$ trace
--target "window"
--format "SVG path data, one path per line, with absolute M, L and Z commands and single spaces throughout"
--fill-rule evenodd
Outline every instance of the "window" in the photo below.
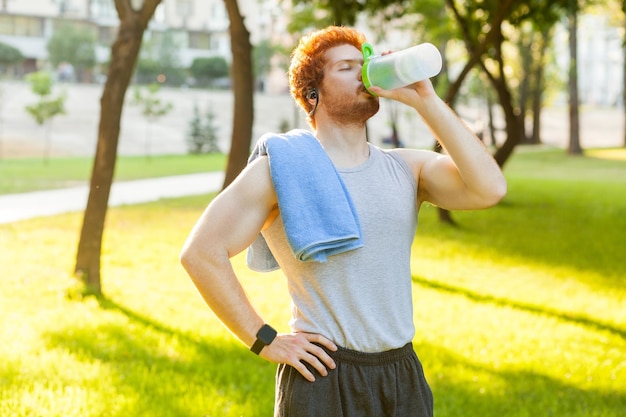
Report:
M 13 16 L 3 15 L 0 14 L 0 34 L 7 35 L 13 35 Z
M 91 0 L 91 17 L 96 18 L 113 18 L 117 19 L 117 12 L 115 8 L 113 0 Z
M 18 36 L 39 37 L 43 37 L 43 18 L 23 16 L 18 16 L 0 15 L 0 34 Z
M 114 41 L 117 34 L 118 27 L 106 27 L 102 26 L 98 28 L 98 43 L 102 45 L 107 45 L 105 46 L 111 45 Z
M 206 50 L 210 49 L 211 42 L 210 35 L 204 32 L 189 32 L 189 47 L 192 49 L 206 49 Z

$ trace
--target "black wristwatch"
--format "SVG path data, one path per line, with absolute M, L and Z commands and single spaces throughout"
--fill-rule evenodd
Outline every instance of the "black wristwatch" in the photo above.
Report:
M 276 330 L 267 324 L 264 324 L 256 334 L 257 339 L 250 349 L 254 353 L 258 355 L 264 347 L 270 344 L 275 338 L 277 334 Z

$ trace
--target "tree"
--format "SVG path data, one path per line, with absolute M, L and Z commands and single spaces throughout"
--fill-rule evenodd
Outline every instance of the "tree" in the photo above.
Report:
M 24 58 L 22 54 L 18 49 L 4 43 L 0 42 L 0 72 L 4 71 L 5 68 L 16 64 L 22 62 Z M 2 92 L 0 89 L 0 127 L 1 129 L 3 122 L 2 117 L 3 109 Z M 2 158 L 2 133 L 0 128 L 0 159 Z
M 157 83 L 152 83 L 146 87 L 145 93 L 142 88 L 137 86 L 134 91 L 134 98 L 132 103 L 142 107 L 142 114 L 146 119 L 146 129 L 145 152 L 146 158 L 150 159 L 151 153 L 151 126 L 157 119 L 170 111 L 173 106 L 171 102 L 164 102 L 157 96 L 161 86 Z
M 359 14 L 366 12 L 372 15 L 376 14 L 382 16 L 383 20 L 389 20 L 404 15 L 407 10 L 415 3 L 408 0 L 373 0 L 369 1 L 349 0 L 318 0 L 313 2 L 306 0 L 292 0 L 293 10 L 293 20 L 289 27 L 290 32 L 296 32 L 308 27 L 322 27 L 333 24 L 336 25 L 354 25 Z M 420 6 L 424 2 L 419 2 Z
M 229 30 L 231 42 L 231 47 L 233 59 L 232 64 L 233 69 L 232 73 L 234 100 L 234 112 L 231 145 L 224 183 L 224 187 L 230 184 L 246 165 L 250 150 L 254 112 L 252 52 L 252 47 L 249 39 L 250 35 L 245 25 L 236 0 L 224 0 L 230 22 Z
M 39 96 L 38 102 L 32 105 L 27 105 L 25 109 L 28 113 L 32 115 L 36 122 L 41 126 L 45 126 L 44 147 L 44 162 L 48 162 L 50 146 L 50 140 L 51 120 L 56 116 L 60 114 L 65 114 L 64 104 L 65 102 L 65 97 L 62 93 L 56 97 L 52 97 L 52 87 L 53 83 L 52 76 L 47 72 L 39 72 L 32 73 L 27 76 L 27 81 L 30 82 L 32 91 Z
M 622 56 L 623 60 L 622 95 L 622 103 L 624 114 L 624 119 L 626 122 L 626 5 L 626 0 L 622 0 L 620 5 L 622 13 L 623 29 L 624 37 L 622 41 Z M 625 121 L 624 125 L 623 138 L 623 146 L 626 147 L 626 123 Z
M 623 142 L 622 146 L 626 148 L 626 0 L 612 0 L 610 1 L 594 3 L 601 11 L 609 16 L 609 21 L 611 24 L 621 28 L 622 40 L 622 61 L 623 65 L 622 72 L 622 98 L 621 96 L 623 110 L 624 128 L 622 133 L 623 137 Z
M 120 21 L 117 36 L 111 48 L 111 58 L 107 78 L 101 98 L 101 109 L 96 153 L 91 175 L 89 195 L 82 225 L 76 258 L 75 273 L 82 279 L 88 293 L 101 294 L 101 276 L 100 265 L 102 238 L 117 155 L 121 116 L 126 92 L 137 60 L 144 32 L 157 7 L 161 0 L 144 0 L 143 4 L 138 10 L 132 9 L 132 0 L 115 0 L 115 5 Z
M 622 103 L 624 110 L 624 120 L 626 121 L 626 0 L 621 1 L 621 7 L 624 29 L 624 38 L 622 42 L 623 48 L 623 73 L 622 96 Z M 623 146 L 626 147 L 626 123 L 624 125 L 624 137 Z
M 501 166 L 505 163 L 522 136 L 523 121 L 519 111 L 519 104 L 515 100 L 514 89 L 507 73 L 507 67 L 503 52 L 503 48 L 506 38 L 503 28 L 505 23 L 518 31 L 520 26 L 529 21 L 534 23 L 541 22 L 538 26 L 544 31 L 553 26 L 568 12 L 569 0 L 558 0 L 547 2 L 540 0 L 526 0 L 522 1 L 504 0 L 500 2 L 486 1 L 478 1 L 466 2 L 462 5 L 458 4 L 453 0 L 446 0 L 462 30 L 463 39 L 466 44 L 470 57 L 464 71 L 470 66 L 479 65 L 481 69 L 488 78 L 498 95 L 498 99 L 505 116 L 507 138 L 501 147 L 497 149 L 494 157 Z M 460 83 L 454 83 L 449 94 L 460 87 Z M 477 19 L 476 16 L 484 16 L 488 19 Z
M 217 135 L 218 127 L 215 122 L 215 115 L 210 107 L 206 110 L 204 123 L 200 116 L 200 112 L 197 103 L 194 103 L 194 107 L 192 119 L 190 121 L 188 133 L 186 139 L 189 153 L 193 154 L 197 154 L 219 152 L 220 150 L 217 144 L 218 135 Z
M 503 166 L 520 140 L 523 130 L 523 122 L 520 115 L 519 102 L 516 97 L 515 84 L 510 78 L 505 46 L 509 43 L 505 33 L 505 27 L 519 28 L 524 22 L 542 19 L 554 25 L 567 9 L 567 0 L 556 0 L 548 2 L 544 0 L 479 0 L 465 1 L 445 0 L 445 5 L 456 25 L 456 35 L 464 42 L 468 55 L 468 59 L 456 79 L 450 84 L 444 99 L 453 107 L 456 98 L 468 74 L 477 66 L 484 74 L 496 93 L 505 118 L 506 140 L 495 152 L 494 157 L 500 166 Z M 354 21 L 355 16 L 346 15 L 345 11 L 382 11 L 385 17 L 399 16 L 408 11 L 419 13 L 426 23 L 434 21 L 444 27 L 441 13 L 431 13 L 437 6 L 437 0 L 414 4 L 410 2 L 381 0 L 370 2 L 357 2 L 350 0 L 331 2 L 327 0 L 319 0 L 316 5 L 327 10 L 333 10 L 333 16 L 347 19 L 346 23 L 336 18 L 336 22 L 350 24 Z M 293 0 L 294 4 L 309 3 L 302 0 Z M 420 22 L 416 27 L 427 27 Z M 423 6 L 428 12 L 420 11 Z M 344 7 L 343 11 L 336 10 Z
M 554 32 L 554 27 L 546 27 L 536 31 L 534 46 L 529 47 L 536 54 L 530 69 L 532 78 L 531 85 L 531 102 L 533 121 L 531 137 L 529 139 L 529 144 L 539 144 L 543 141 L 540 134 L 541 130 L 541 111 L 543 107 L 543 103 L 548 82 L 553 85 L 556 81 L 556 76 L 549 77 L 550 73 L 546 69 L 548 66 L 549 56 L 553 56 L 548 51 L 548 47 Z
M 578 74 L 577 43 L 578 17 L 579 7 L 578 0 L 569 0 L 568 16 L 569 42 L 569 68 L 568 72 L 569 120 L 569 131 L 570 135 L 569 140 L 568 153 L 574 155 L 582 154 L 582 149 L 580 143 L 579 101 L 578 94 Z
M 80 26 L 69 24 L 63 24 L 55 30 L 47 45 L 50 61 L 56 67 L 63 64 L 72 66 L 76 71 L 80 80 L 84 81 L 89 80 L 86 72 L 95 66 L 96 62 L 96 35 L 93 31 Z
M 274 47 L 269 39 L 266 39 L 259 42 L 254 46 L 253 53 L 253 61 L 254 75 L 257 77 L 261 76 L 271 70 L 271 59 L 275 51 Z

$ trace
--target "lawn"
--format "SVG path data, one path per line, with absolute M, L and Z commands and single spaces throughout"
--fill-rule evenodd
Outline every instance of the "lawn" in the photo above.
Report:
M 438 224 L 435 207 L 423 207 L 413 252 L 416 337 L 413 341 L 435 395 L 437 417 L 502 416 L 622 417 L 626 408 L 626 264 L 623 260 L 626 226 L 626 159 L 622 151 L 590 153 L 588 157 L 566 157 L 562 151 L 519 151 L 505 168 L 510 191 L 501 204 L 489 210 L 452 213 L 459 226 L 454 227 Z M 77 213 L 0 225 L 0 312 L 3 324 L 0 330 L 0 416 L 115 416 L 271 416 L 275 366 L 251 354 L 212 315 L 178 263 L 177 256 L 184 239 L 211 196 L 198 196 L 109 209 L 102 261 L 104 298 L 82 297 L 71 274 L 81 219 Z M 233 260 L 249 295 L 267 321 L 287 331 L 289 302 L 282 273 L 260 274 L 248 271 L 241 255 Z
M 94 159 L 83 157 L 51 158 L 46 162 L 39 158 L 9 159 L 0 160 L 0 194 L 6 194 L 75 186 L 88 184 Z M 226 164 L 226 155 L 214 153 L 213 154 L 156 156 L 148 158 L 144 156 L 119 156 L 116 165 L 115 180 L 119 181 L 140 179 L 174 175 L 179 175 L 218 170 L 223 170 Z

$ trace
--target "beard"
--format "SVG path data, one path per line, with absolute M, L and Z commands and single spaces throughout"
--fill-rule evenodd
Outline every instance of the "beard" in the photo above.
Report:
M 364 125 L 368 119 L 375 115 L 379 109 L 379 101 L 378 97 L 360 94 L 356 96 L 346 97 L 339 97 L 333 94 L 329 95 L 324 94 L 326 111 L 332 120 L 339 124 L 348 125 Z

